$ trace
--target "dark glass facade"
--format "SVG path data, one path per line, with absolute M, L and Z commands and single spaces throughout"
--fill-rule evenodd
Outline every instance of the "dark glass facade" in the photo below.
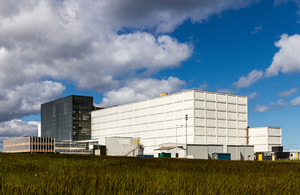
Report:
M 41 137 L 55 137 L 56 141 L 69 140 L 74 140 L 72 141 L 91 139 L 91 111 L 95 109 L 93 105 L 93 97 L 72 95 L 64 98 L 58 99 L 41 105 Z

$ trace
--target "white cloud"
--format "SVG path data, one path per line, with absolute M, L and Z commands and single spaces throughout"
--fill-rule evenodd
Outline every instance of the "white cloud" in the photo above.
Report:
M 197 88 L 195 89 L 200 90 L 207 90 L 208 88 L 208 84 L 205 83 L 201 85 Z
M 255 99 L 261 96 L 259 95 L 261 94 L 259 94 L 255 92 L 254 92 L 247 96 L 249 101 L 250 98 L 251 99 Z
M 297 97 L 292 100 L 291 101 L 291 105 L 294 106 L 300 106 L 300 96 L 298 97 Z
M 140 80 L 138 79 L 134 79 L 128 82 L 126 86 L 117 90 L 113 90 L 106 93 L 103 95 L 105 96 L 100 104 L 100 106 L 107 106 L 118 105 L 133 102 L 147 99 L 157 97 L 159 97 L 160 93 L 165 92 L 166 92 L 170 94 L 174 93 L 179 92 L 181 88 L 185 85 L 185 82 L 180 80 L 174 77 L 170 77 L 166 80 L 146 79 Z
M 254 110 L 257 112 L 265 112 L 271 109 L 273 107 L 268 106 L 258 105 L 257 104 Z
M 37 135 L 38 131 L 38 126 L 39 122 L 35 122 L 33 121 L 29 122 L 25 122 L 20 120 L 10 120 L 12 121 L 8 121 L 0 123 L 0 137 L 15 137 L 26 136 L 30 136 Z
M 4 121 L 8 121 L 14 118 L 17 118 L 32 114 L 38 114 L 40 111 L 40 104 L 57 98 L 61 96 L 65 88 L 62 84 L 56 82 L 48 81 L 45 81 L 37 83 L 24 83 L 24 84 L 10 89 L 6 89 L 3 95 L 2 100 L 0 97 L 0 106 L 1 104 L 0 113 L 0 122 Z
M 260 25 L 256 27 L 255 26 L 254 31 L 250 32 L 253 34 L 255 34 L 262 30 L 262 25 Z
M 261 79 L 263 75 L 263 71 L 259 71 L 255 69 L 256 70 L 254 70 L 247 75 L 247 77 L 241 77 L 238 81 L 233 83 L 233 85 L 237 87 L 238 88 L 245 88 L 257 82 Z
M 273 58 L 273 61 L 269 68 L 268 67 L 265 73 L 266 78 L 267 77 L 274 76 L 278 75 L 279 72 L 286 73 L 292 73 L 296 72 L 300 73 L 300 57 L 299 53 L 300 49 L 300 35 L 298 34 L 297 34 L 290 36 L 286 34 L 283 34 L 280 40 L 275 43 L 276 47 L 280 48 L 279 52 L 276 53 Z
M 289 105 L 284 101 L 286 100 L 280 99 L 282 100 L 278 100 L 277 103 L 272 104 L 275 106 L 273 107 L 278 107 L 279 106 L 281 108 L 286 107 Z
M 292 89 L 287 91 L 283 91 L 279 92 L 279 97 L 287 97 L 291 95 L 296 93 L 298 89 L 299 88 L 292 88 Z

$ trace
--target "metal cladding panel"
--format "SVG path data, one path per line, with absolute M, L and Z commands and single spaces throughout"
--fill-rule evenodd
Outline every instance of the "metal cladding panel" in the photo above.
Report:
M 228 110 L 229 111 L 237 111 L 237 105 L 235 104 L 227 104 Z
M 236 128 L 237 126 L 237 121 L 235 120 L 228 120 L 227 123 L 228 123 L 228 127 L 232 128 Z
M 217 94 L 217 101 L 221 101 L 226 102 L 227 100 L 227 96 L 224 94 Z
M 228 135 L 232 135 L 233 136 L 237 135 L 237 129 L 228 129 Z
M 199 134 L 204 135 L 205 133 L 205 127 L 196 127 L 194 128 L 195 130 L 195 134 Z
M 281 137 L 268 137 L 268 143 L 270 144 L 277 145 L 281 145 Z
M 208 159 L 208 149 L 206 145 L 200 146 L 202 145 L 188 145 L 188 155 L 193 155 L 195 159 Z
M 227 125 L 226 120 L 222 119 L 218 119 L 217 122 L 218 127 L 226 127 Z
M 220 135 L 226 135 L 227 133 L 227 132 L 226 128 L 217 128 L 217 134 Z M 224 141 L 224 143 L 225 143 L 225 142 Z
M 223 151 L 223 146 L 221 145 L 208 145 L 207 148 L 208 146 L 208 150 L 209 158 L 213 157 L 212 156 L 212 153 L 222 153 Z
M 255 128 L 249 128 L 249 136 L 266 136 L 268 132 L 267 131 L 268 128 L 266 127 L 259 127 Z
M 247 120 L 247 114 L 245 113 L 238 113 L 238 120 Z
M 209 101 L 216 101 L 216 93 L 212 93 L 206 92 L 206 99 Z
M 216 126 L 216 119 L 207 119 L 206 121 L 206 125 L 209 126 Z
M 205 114 L 204 110 L 202 110 L 196 109 L 195 112 L 195 117 L 204 117 L 205 115 Z
M 195 108 L 205 108 L 205 103 L 206 102 L 197 100 L 193 103 L 195 103 Z
M 209 109 L 216 109 L 216 102 L 206 102 L 206 108 Z
M 195 135 L 195 142 L 198 143 L 206 143 L 206 137 L 203 135 Z
M 205 92 L 201 92 L 195 91 L 195 99 L 200 100 L 204 100 L 205 98 Z
M 249 137 L 249 143 L 250 145 L 263 144 L 267 144 L 268 142 L 268 137 L 266 136 L 262 136 L 260 137 Z
M 217 116 L 218 118 L 222 118 L 225 119 L 226 117 L 226 112 L 224 111 L 217 111 Z
M 211 127 L 207 127 L 206 130 L 206 134 L 209 135 L 216 135 L 216 128 Z
M 238 105 L 238 112 L 247 112 L 247 106 L 245 105 Z
M 247 104 L 247 97 L 240 97 L 239 95 L 238 99 L 238 103 L 241 104 Z
M 206 117 L 213 118 L 217 117 L 216 116 L 216 111 L 214 110 L 206 110 Z
M 268 135 L 273 136 L 281 136 L 281 128 L 279 128 L 269 127 L 268 130 Z
M 218 102 L 217 104 L 217 108 L 218 110 L 222 110 L 226 111 L 227 109 L 226 103 L 222 103 Z
M 206 137 L 207 143 L 217 143 L 217 136 L 213 135 L 207 135 Z
M 220 144 L 226 143 L 226 136 L 223 137 L 219 136 L 218 135 L 217 142 L 218 143 L 222 143 Z
M 254 152 L 266 152 L 271 151 L 271 149 L 270 151 L 267 144 L 263 144 L 261 145 L 255 144 L 254 147 Z
M 228 98 L 228 102 L 231 103 L 237 103 L 237 96 L 228 95 L 227 98 Z
M 241 128 L 247 128 L 247 122 L 245 121 L 238 121 L 238 127 Z
M 205 120 L 202 118 L 195 118 L 195 126 L 204 126 L 205 124 Z
M 237 118 L 237 113 L 235 112 L 229 112 L 227 113 L 228 119 L 232 119 L 236 120 Z

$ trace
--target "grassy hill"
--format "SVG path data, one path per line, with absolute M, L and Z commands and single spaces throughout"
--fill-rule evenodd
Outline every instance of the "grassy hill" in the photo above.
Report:
M 10 154 L 0 153 L 0 192 L 3 194 L 300 194 L 300 161 L 278 162 L 224 161 L 210 160 L 174 159 L 166 158 L 111 157 L 105 156 L 62 155 L 48 154 Z

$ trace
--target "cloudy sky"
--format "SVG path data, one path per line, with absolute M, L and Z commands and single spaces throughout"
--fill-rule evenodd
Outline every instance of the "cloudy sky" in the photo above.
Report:
M 300 91 L 300 0 L 153 0 L 149 1 L 143 0 L 34 0 L 20 1 L 2 0 L 0 6 L 0 148 L 2 148 L 2 140 L 12 137 L 37 134 L 37 126 L 40 121 L 40 104 L 52 100 L 74 94 L 94 96 L 94 105 L 107 106 L 131 102 L 159 96 L 160 92 L 176 93 L 188 89 L 196 89 L 237 94 L 248 96 L 249 127 L 266 126 L 280 126 L 283 130 L 283 145 L 285 150 L 300 150 L 299 136 Z

